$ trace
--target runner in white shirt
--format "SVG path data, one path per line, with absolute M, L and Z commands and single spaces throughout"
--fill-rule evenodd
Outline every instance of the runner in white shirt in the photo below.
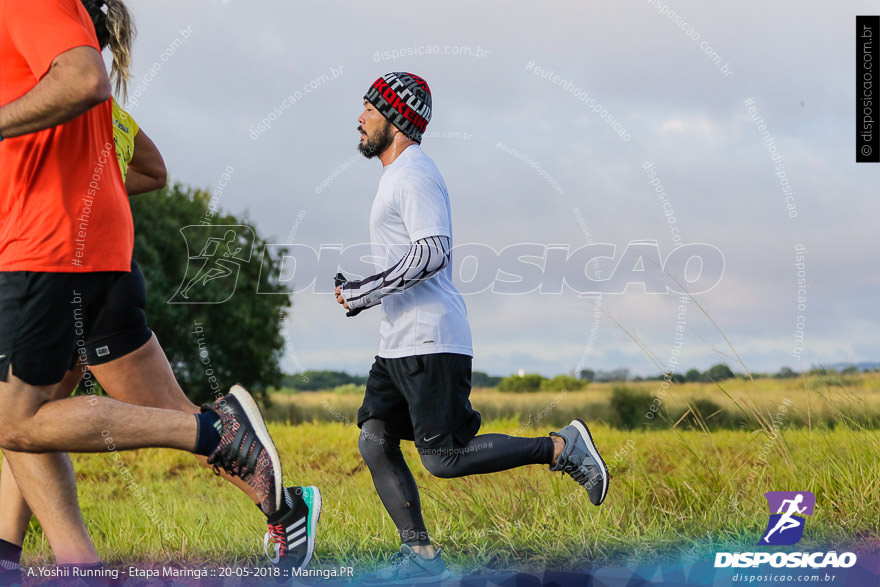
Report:
M 370 232 L 374 258 L 384 260 L 383 266 L 390 269 L 359 283 L 356 288 L 353 283 L 345 288 L 349 308 L 365 308 L 381 303 L 384 316 L 380 329 L 380 357 L 390 358 L 439 353 L 453 353 L 472 356 L 471 336 L 463 300 L 453 284 L 451 269 L 447 262 L 452 239 L 450 209 L 446 186 L 436 166 L 416 143 L 404 150 L 398 158 L 384 168 L 370 218 Z M 420 287 L 400 288 L 401 277 L 413 283 L 421 279 Z M 422 269 L 426 275 L 415 273 L 414 267 Z M 420 243 L 419 247 L 411 247 L 411 243 Z
M 379 352 L 369 374 L 363 405 L 358 412 L 359 449 L 371 473 L 378 494 L 397 527 L 403 544 L 395 562 L 371 579 L 381 583 L 441 579 L 448 575 L 439 551 L 433 548 L 423 521 L 416 484 L 400 450 L 400 439 L 414 440 L 424 466 L 435 476 L 445 478 L 495 472 L 530 464 L 550 464 L 550 470 L 566 472 L 585 489 L 595 506 L 603 502 L 608 486 L 608 472 L 583 421 L 577 420 L 547 437 L 525 438 L 496 434 L 477 435 L 482 420 L 469 401 L 473 351 L 464 300 L 453 284 L 450 261 L 452 246 L 451 212 L 446 185 L 434 162 L 420 148 L 421 137 L 431 117 L 431 92 L 425 80 L 410 73 L 394 72 L 377 79 L 364 96 L 364 110 L 358 120 L 361 140 L 357 149 L 368 158 L 378 157 L 384 168 L 370 216 L 370 236 L 379 272 L 360 281 L 347 281 L 340 275 L 335 295 L 351 316 L 376 305 L 382 306 Z

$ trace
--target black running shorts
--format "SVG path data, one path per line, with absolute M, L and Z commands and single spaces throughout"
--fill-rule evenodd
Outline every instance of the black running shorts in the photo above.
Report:
M 481 424 L 481 416 L 470 405 L 472 357 L 460 354 L 439 353 L 389 359 L 377 356 L 369 374 L 363 403 L 358 412 L 358 427 L 371 418 L 384 421 L 389 432 L 403 439 L 413 440 L 418 448 L 449 449 L 466 445 L 478 432 Z
M 138 265 L 132 260 L 131 271 L 123 275 L 109 292 L 105 304 L 97 318 L 86 341 L 86 364 L 91 365 L 100 365 L 124 356 L 141 347 L 152 337 L 152 331 L 148 328 L 145 308 L 146 302 L 146 289 L 144 277 Z
M 117 358 L 143 345 L 151 336 L 144 314 L 145 293 L 142 274 L 133 262 L 131 272 L 99 272 L 77 273 L 33 272 L 24 271 L 0 272 L 0 380 L 6 381 L 10 365 L 15 376 L 32 385 L 51 385 L 59 382 L 81 357 L 86 364 L 97 364 Z

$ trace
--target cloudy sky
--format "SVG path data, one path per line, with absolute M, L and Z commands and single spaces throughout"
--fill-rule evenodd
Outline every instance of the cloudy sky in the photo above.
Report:
M 389 71 L 410 71 L 425 77 L 433 91 L 434 113 L 422 148 L 436 161 L 450 190 L 455 244 L 481 243 L 497 250 L 519 243 L 566 246 L 572 251 L 590 243 L 613 243 L 618 261 L 632 241 L 654 241 L 663 260 L 681 244 L 705 242 L 723 253 L 723 273 L 713 290 L 694 296 L 682 314 L 678 295 L 648 295 L 638 283 L 621 292 L 582 297 L 567 287 L 560 293 L 504 295 L 488 291 L 466 297 L 475 346 L 475 369 L 506 375 L 519 369 L 551 375 L 581 368 L 657 373 L 677 356 L 683 369 L 727 362 L 736 370 L 764 371 L 822 363 L 878 360 L 878 164 L 855 164 L 854 15 L 876 13 L 877 3 L 856 0 L 833 8 L 821 1 L 721 2 L 623 0 L 615 3 L 488 1 L 354 3 L 217 0 L 131 0 L 138 25 L 130 110 L 164 153 L 172 179 L 213 191 L 228 212 L 247 212 L 261 234 L 278 243 L 348 246 L 368 242 L 368 215 L 382 167 L 355 154 L 362 95 L 374 78 Z M 294 308 L 285 326 L 288 343 L 285 370 L 332 368 L 365 374 L 377 347 L 377 310 L 345 319 L 323 281 L 314 289 L 294 295 Z M 798 300 L 796 247 L 802 249 L 805 289 Z M 578 269 L 548 261 L 545 275 Z M 473 273 L 465 259 L 456 259 L 460 279 Z M 617 261 L 604 262 L 601 277 L 609 277 Z

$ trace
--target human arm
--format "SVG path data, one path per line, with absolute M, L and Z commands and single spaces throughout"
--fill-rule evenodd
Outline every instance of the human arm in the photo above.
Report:
M 79 46 L 61 53 L 53 60 L 47 72 L 32 89 L 17 99 L 0 107 L 0 136 L 7 138 L 19 136 L 54 127 L 76 118 L 95 106 L 108 100 L 111 95 L 111 87 L 100 52 L 90 46 Z
M 128 172 L 125 183 L 127 193 L 131 196 L 157 190 L 165 187 L 167 183 L 167 172 L 164 161 L 160 152 L 156 146 L 143 130 L 139 129 L 134 139 L 133 155 L 128 167 Z
M 337 302 L 343 305 L 346 309 L 353 310 L 365 309 L 379 304 L 382 298 L 390 294 L 398 293 L 432 276 L 448 265 L 450 257 L 450 239 L 446 236 L 430 236 L 413 242 L 405 255 L 388 269 L 360 280 L 349 281 L 336 288 Z

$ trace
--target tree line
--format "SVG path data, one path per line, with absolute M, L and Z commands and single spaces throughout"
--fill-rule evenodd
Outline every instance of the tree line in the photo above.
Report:
M 746 376 L 733 372 L 727 365 L 717 364 L 702 372 L 693 368 L 684 373 L 665 373 L 650 377 L 635 376 L 631 377 L 628 369 L 622 368 L 606 371 L 581 370 L 577 377 L 573 375 L 559 375 L 552 377 L 546 377 L 536 373 L 516 374 L 505 377 L 499 376 L 492 376 L 480 371 L 473 371 L 471 385 L 475 388 L 494 388 L 500 391 L 517 392 L 560 391 L 575 391 L 584 389 L 591 383 L 617 383 L 664 380 L 679 384 L 690 383 L 713 383 Z M 348 385 L 362 386 L 366 384 L 367 376 L 351 375 L 344 371 L 322 370 L 310 370 L 292 375 L 285 375 L 282 380 L 282 387 L 300 391 L 315 391 L 332 389 Z M 818 376 L 834 374 L 849 375 L 860 372 L 856 366 L 850 366 L 840 370 L 818 367 L 811 368 L 806 374 L 812 376 Z M 778 372 L 770 374 L 751 374 L 755 378 L 768 378 L 785 379 L 798 377 L 802 375 L 788 367 L 782 367 Z

